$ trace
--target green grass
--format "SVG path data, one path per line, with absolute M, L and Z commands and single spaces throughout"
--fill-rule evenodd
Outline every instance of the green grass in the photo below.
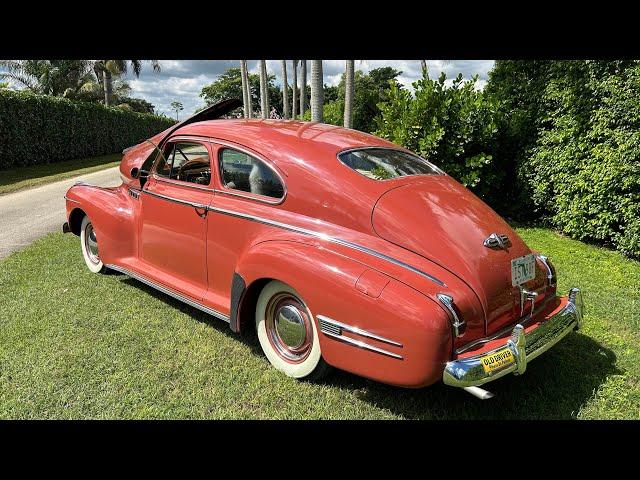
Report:
M 116 153 L 97 157 L 93 157 L 41 165 L 22 167 L 6 170 L 0 170 L 0 195 L 65 179 L 97 171 L 118 165 L 122 157 L 122 153 Z
M 338 371 L 319 384 L 294 381 L 273 369 L 262 354 L 255 337 L 239 337 L 231 333 L 227 325 L 122 275 L 92 275 L 83 264 L 77 236 L 54 233 L 0 262 L 0 418 L 173 418 L 412 419 L 557 418 L 605 419 L 640 418 L 640 319 L 637 312 L 640 298 L 640 263 L 622 258 L 618 253 L 586 245 L 543 229 L 522 228 L 518 231 L 531 246 L 550 255 L 557 266 L 561 292 L 576 284 L 584 289 L 587 305 L 585 329 L 571 335 L 529 365 L 523 377 L 508 376 L 493 382 L 489 388 L 498 396 L 483 402 L 462 391 L 440 384 L 420 390 L 408 390 L 387 386 Z

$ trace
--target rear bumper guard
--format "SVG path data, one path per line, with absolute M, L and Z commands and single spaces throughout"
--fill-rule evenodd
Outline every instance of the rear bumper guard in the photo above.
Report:
M 510 373 L 517 375 L 524 373 L 529 362 L 545 352 L 572 331 L 580 328 L 583 319 L 584 305 L 582 294 L 578 288 L 572 288 L 569 293 L 567 305 L 560 311 L 526 334 L 521 324 L 517 324 L 512 331 L 511 338 L 497 348 L 482 354 L 451 361 L 446 364 L 443 374 L 443 382 L 448 385 L 459 387 L 468 387 L 481 385 L 494 380 Z M 509 350 L 514 360 L 501 368 L 492 370 L 486 369 L 483 360 L 489 356 L 505 349 Z

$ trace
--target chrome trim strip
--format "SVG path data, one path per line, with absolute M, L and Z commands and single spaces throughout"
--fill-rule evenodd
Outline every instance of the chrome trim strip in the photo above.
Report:
M 405 263 L 371 249 L 342 239 L 288 224 L 251 215 L 233 211 L 186 201 L 167 196 L 146 190 L 142 190 L 142 192 L 172 202 L 231 216 L 245 219 L 290 231 L 316 237 L 325 240 L 353 249 L 386 261 L 402 268 L 404 268 L 426 278 L 440 286 L 446 286 L 446 284 L 435 277 Z
M 377 335 L 362 329 L 348 325 L 325 316 L 321 315 L 316 315 L 316 317 L 321 324 L 321 332 L 326 333 L 323 327 L 322 323 L 327 323 L 333 326 L 338 327 L 338 329 L 343 329 L 355 334 L 365 337 L 377 340 L 381 342 L 396 346 L 401 348 L 404 346 L 402 344 L 392 340 Z
M 353 339 L 352 338 L 334 334 L 329 332 L 322 332 L 326 335 L 337 340 L 359 348 L 374 352 L 383 355 L 398 359 L 403 360 L 402 356 L 373 346 L 364 342 Z
M 245 219 L 291 231 L 315 237 L 335 243 L 370 255 L 411 271 L 430 280 L 440 286 L 446 286 L 446 284 L 435 277 L 394 258 L 371 249 L 342 239 L 288 224 L 251 215 L 210 206 L 207 209 L 214 212 Z
M 207 307 L 169 288 L 156 283 L 140 274 L 134 272 L 127 269 L 126 268 L 111 264 L 107 264 L 106 267 L 110 269 L 118 271 L 127 275 L 157 290 L 193 307 L 218 318 L 230 324 L 230 318 L 227 316 L 209 307 Z
M 79 204 L 81 203 L 77 200 L 76 200 L 69 198 L 65 195 L 64 198 L 67 202 L 68 201 Z
M 171 197 L 142 189 L 141 192 L 175 203 L 192 207 L 205 210 L 209 208 L 205 205 L 199 204 Z
M 454 336 L 458 337 L 463 334 L 467 323 L 463 320 L 461 321 L 454 307 L 454 298 L 448 295 L 442 293 L 438 293 L 436 296 L 440 302 L 444 305 L 449 314 L 450 320 L 453 330 Z

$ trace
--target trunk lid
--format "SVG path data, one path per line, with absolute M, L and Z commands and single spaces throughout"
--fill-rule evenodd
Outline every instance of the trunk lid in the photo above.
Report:
M 495 212 L 470 191 L 448 176 L 438 175 L 418 178 L 413 182 L 388 190 L 377 201 L 372 216 L 372 225 L 377 235 L 391 242 L 429 259 L 450 271 L 470 287 L 477 296 L 485 312 L 485 333 L 490 334 L 510 323 L 514 323 L 521 316 L 520 289 L 511 283 L 511 260 L 532 253 L 515 231 Z M 512 245 L 506 249 L 485 247 L 483 242 L 493 233 L 507 236 Z M 525 285 L 528 289 L 544 288 L 544 278 L 536 261 L 536 278 Z

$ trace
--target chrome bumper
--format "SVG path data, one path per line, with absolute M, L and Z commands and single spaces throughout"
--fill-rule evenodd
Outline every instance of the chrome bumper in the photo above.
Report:
M 569 293 L 567 305 L 560 311 L 542 323 L 536 328 L 525 334 L 523 325 L 518 324 L 514 327 L 511 337 L 506 343 L 495 349 L 480 355 L 463 358 L 448 362 L 445 367 L 443 374 L 443 383 L 452 386 L 461 387 L 478 386 L 494 380 L 510 373 L 521 374 L 526 370 L 527 363 L 545 352 L 572 331 L 577 329 L 581 326 L 584 308 L 582 294 L 578 288 L 572 288 Z M 498 370 L 486 372 L 482 363 L 482 357 L 505 348 L 509 348 L 515 359 L 514 362 Z

